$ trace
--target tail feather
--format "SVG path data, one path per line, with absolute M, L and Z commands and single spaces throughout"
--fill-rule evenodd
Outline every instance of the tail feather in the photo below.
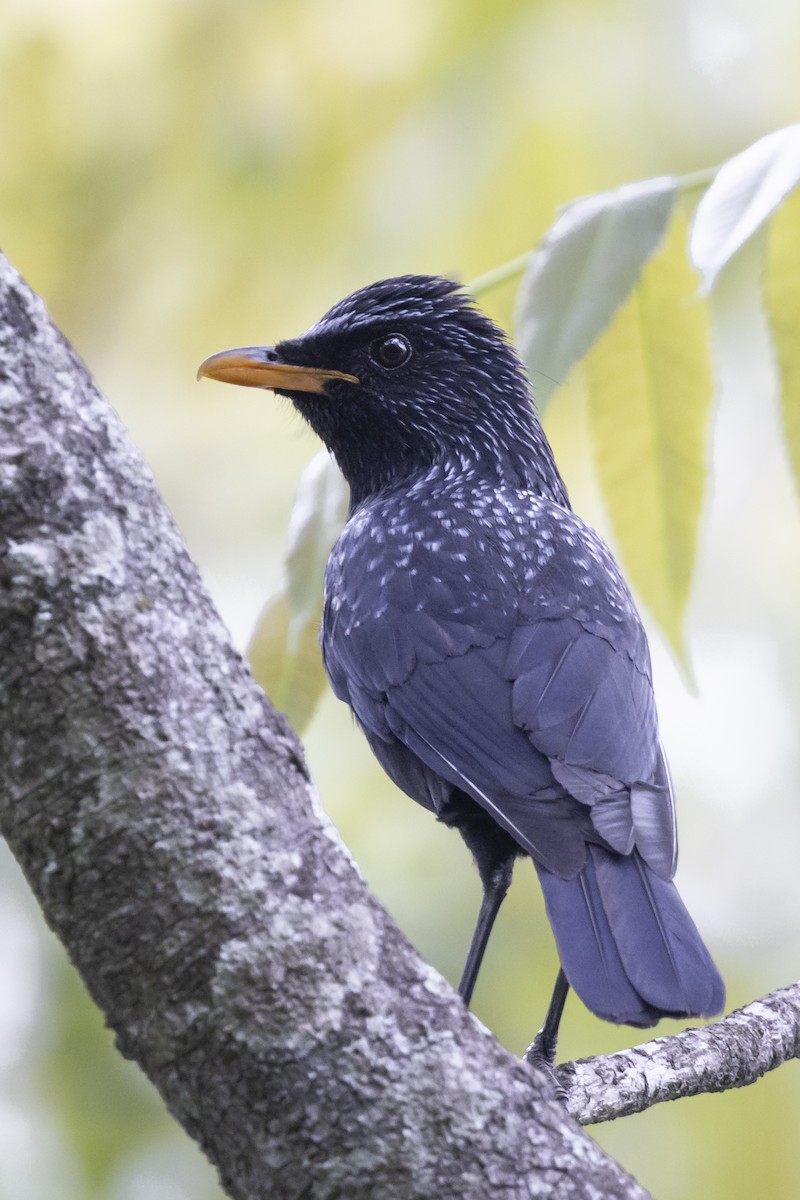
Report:
M 555 934 L 561 962 L 570 984 L 588 1007 L 599 1016 L 610 1021 L 644 1027 L 653 1025 L 659 1020 L 660 1012 L 646 1002 L 631 982 L 624 966 L 601 899 L 594 871 L 587 866 L 577 877 L 565 880 L 537 864 L 549 917 Z
M 656 875 L 636 853 L 624 856 L 590 845 L 584 869 L 574 879 L 564 880 L 537 865 L 562 964 L 569 982 L 587 1006 L 598 1015 L 613 1022 L 643 1026 L 655 1024 L 661 1016 L 711 1016 L 722 1010 L 725 995 L 723 982 L 673 883 Z
M 725 993 L 721 978 L 701 938 L 672 881 L 661 878 L 635 853 L 623 861 L 597 846 L 589 851 L 597 876 L 599 888 L 628 976 L 637 989 L 651 1004 L 664 1012 L 684 1016 L 709 1016 L 718 1013 L 724 1007 Z

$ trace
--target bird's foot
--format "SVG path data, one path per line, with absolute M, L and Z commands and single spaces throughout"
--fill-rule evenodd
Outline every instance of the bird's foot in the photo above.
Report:
M 559 1029 L 565 1003 L 569 990 L 569 984 L 563 966 L 559 968 L 552 995 L 543 1024 L 524 1056 L 525 1061 L 542 1069 L 554 1079 L 562 1094 L 563 1090 L 558 1083 L 555 1071 L 555 1060 Z
M 525 1061 L 552 1069 L 554 1068 L 557 1045 L 557 1039 L 550 1036 L 545 1025 L 536 1035 L 533 1041 L 524 1054 Z
M 549 1037 L 545 1028 L 539 1031 L 522 1058 L 528 1063 L 545 1074 L 551 1083 L 556 1099 L 566 1104 L 567 1093 L 555 1069 L 556 1039 Z

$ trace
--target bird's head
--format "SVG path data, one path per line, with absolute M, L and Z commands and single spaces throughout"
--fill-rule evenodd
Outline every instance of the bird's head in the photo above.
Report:
M 200 366 L 198 376 L 267 389 L 286 395 L 335 456 L 357 501 L 381 489 L 410 480 L 441 461 L 460 469 L 493 475 L 511 475 L 549 495 L 562 487 L 534 410 L 524 367 L 502 331 L 474 306 L 467 294 L 454 282 L 434 276 L 405 276 L 374 283 L 343 299 L 304 334 L 271 347 L 248 347 L 215 354 Z

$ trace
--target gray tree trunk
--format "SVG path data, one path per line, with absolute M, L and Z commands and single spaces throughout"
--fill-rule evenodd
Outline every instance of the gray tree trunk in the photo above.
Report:
M 447 1197 L 643 1197 L 642 1189 L 596 1146 L 554 1097 L 551 1081 L 506 1053 L 406 941 L 367 889 L 319 805 L 296 736 L 253 681 L 217 614 L 143 463 L 77 357 L 15 272 L 0 259 L 0 818 L 2 829 L 45 913 L 115 1032 L 121 1052 L 141 1064 L 172 1112 L 217 1166 L 224 1188 L 235 1198 L 438 1200 Z

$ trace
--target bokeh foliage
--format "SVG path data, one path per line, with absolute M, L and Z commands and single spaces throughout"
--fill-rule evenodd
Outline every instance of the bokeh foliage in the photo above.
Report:
M 282 405 L 244 393 L 194 385 L 194 367 L 214 349 L 294 335 L 348 290 L 381 276 L 408 271 L 442 272 L 470 280 L 536 247 L 564 204 L 636 181 L 689 175 L 724 161 L 797 118 L 800 11 L 787 0 L 765 0 L 751 13 L 709 1 L 625 0 L 234 0 L 233 4 L 7 0 L 0 10 L 0 239 L 7 254 L 41 293 L 141 445 L 239 643 L 244 647 L 266 598 L 284 587 L 282 559 L 293 491 L 316 446 Z M 710 446 L 708 390 L 681 393 L 678 416 L 692 425 L 690 463 L 714 463 L 712 489 L 695 474 L 675 558 L 654 534 L 667 599 L 653 599 L 643 569 L 636 586 L 657 621 L 681 625 L 701 698 L 688 697 L 653 632 L 662 717 L 679 793 L 683 862 L 680 885 L 724 970 L 734 1005 L 796 976 L 797 889 L 800 663 L 797 507 L 778 415 L 776 377 L 761 366 L 772 340 L 784 382 L 780 411 L 796 472 L 798 459 L 796 192 L 754 234 L 701 301 L 679 268 L 669 294 L 710 311 L 717 421 Z M 116 1056 L 109 1036 L 31 914 L 12 866 L 3 859 L 0 939 L 5 1057 L 0 1060 L 0 1199 L 197 1200 L 216 1195 L 211 1173 L 179 1139 L 148 1086 Z M 390 789 L 342 709 L 326 695 L 308 730 L 307 753 L 324 799 L 373 887 L 422 951 L 455 980 L 479 897 L 472 869 L 458 840 Z M 763 1195 L 785 1200 L 800 1193 L 794 1130 L 800 1118 L 800 1088 L 790 1069 L 752 1089 L 657 1111 L 594 1133 L 661 1199 Z M 631 351 L 633 315 L 645 303 L 667 303 L 654 273 L 684 235 L 674 223 L 631 296 L 568 377 L 533 362 L 533 384 L 543 396 L 548 373 L 559 379 L 544 416 L 575 505 L 613 540 L 629 570 L 639 554 L 623 532 L 635 485 L 598 447 L 618 448 L 592 375 L 614 389 L 623 349 L 633 386 L 619 400 L 640 444 L 654 446 L 641 410 L 642 354 Z M 521 1051 L 541 1018 L 556 965 L 532 872 L 522 866 L 492 947 L 476 1001 L 478 1015 L 511 1047 Z M 630 1033 L 602 1025 L 570 1003 L 562 1051 L 572 1056 L 630 1044 Z M 519 276 L 481 296 L 493 316 L 513 328 Z M 671 375 L 684 369 L 672 356 L 677 335 L 657 349 Z M 687 546 L 696 546 L 693 589 L 686 571 Z M 294 642 L 313 646 L 313 618 Z M 658 495 L 644 492 L 657 529 Z M 687 221 L 677 200 L 670 220 Z

